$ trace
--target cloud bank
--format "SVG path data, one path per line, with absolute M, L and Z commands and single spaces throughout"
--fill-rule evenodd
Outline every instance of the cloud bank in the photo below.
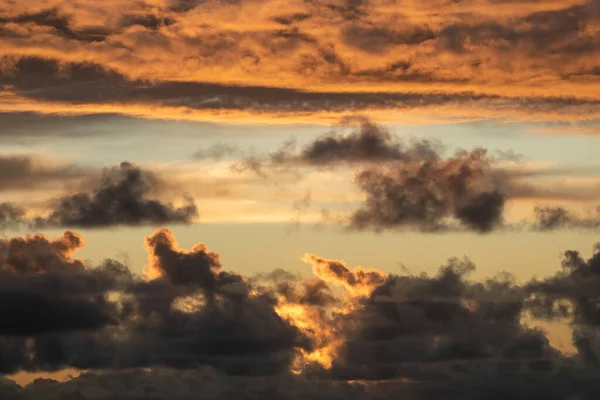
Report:
M 331 0 L 323 2 L 285 1 L 190 2 L 142 1 L 127 7 L 114 1 L 101 8 L 89 0 L 73 2 L 56 0 L 22 3 L 4 2 L 0 16 L 0 109 L 10 112 L 25 111 L 89 114 L 109 112 L 162 118 L 244 120 L 266 120 L 278 115 L 283 120 L 327 120 L 355 112 L 376 111 L 389 118 L 405 118 L 412 114 L 433 118 L 464 119 L 494 118 L 574 121 L 598 119 L 598 30 L 600 6 L 597 0 L 514 2 L 488 0 L 466 4 L 434 0 L 424 2 Z
M 520 285 L 506 274 L 477 283 L 468 277 L 476 267 L 467 259 L 451 259 L 435 275 L 387 274 L 379 270 L 348 266 L 345 262 L 307 254 L 303 259 L 313 267 L 314 278 L 300 278 L 281 270 L 249 278 L 224 269 L 217 254 L 200 242 L 189 250 L 181 249 L 171 231 L 160 228 L 143 241 L 150 258 L 144 275 L 133 274 L 127 265 L 110 259 L 92 267 L 74 256 L 86 241 L 77 232 L 65 231 L 62 237 L 48 238 L 41 234 L 4 239 L 0 242 L 1 314 L 6 322 L 0 329 L 1 363 L 3 375 L 23 371 L 57 371 L 69 367 L 90 371 L 63 384 L 41 379 L 22 389 L 6 379 L 0 380 L 0 393 L 11 399 L 62 398 L 77 391 L 86 398 L 108 399 L 119 390 L 125 399 L 154 394 L 160 398 L 188 398 L 203 381 L 207 398 L 229 398 L 243 385 L 246 397 L 265 391 L 287 398 L 319 393 L 350 398 L 385 398 L 392 393 L 403 393 L 419 400 L 444 395 L 448 398 L 496 399 L 498 391 L 512 398 L 553 395 L 558 400 L 577 393 L 588 397 L 598 392 L 597 309 L 598 253 L 586 261 L 575 251 L 566 251 L 562 270 L 543 281 L 536 280 Z M 526 315 L 540 320 L 562 318 L 572 325 L 575 355 L 564 355 L 551 346 L 545 332 L 522 323 Z

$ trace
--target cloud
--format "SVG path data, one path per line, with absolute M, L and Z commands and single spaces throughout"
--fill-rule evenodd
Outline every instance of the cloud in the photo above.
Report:
M 12 203 L 0 203 L 0 230 L 9 228 L 13 228 L 18 226 L 23 223 L 25 214 L 25 210 L 22 208 Z
M 342 260 L 330 260 L 311 254 L 305 254 L 302 259 L 305 262 L 312 265 L 314 274 L 325 281 L 330 283 L 343 285 L 346 289 L 352 293 L 361 294 L 369 294 L 375 288 L 383 284 L 387 278 L 381 271 L 374 269 L 364 269 L 360 267 L 348 268 Z
M 525 224 L 505 221 L 505 206 L 512 201 L 533 199 L 539 202 L 557 200 L 561 201 L 588 202 L 596 198 L 597 169 L 530 164 L 524 157 L 513 152 L 498 152 L 489 156 L 487 148 L 457 149 L 453 154 L 447 152 L 442 143 L 426 139 L 402 140 L 384 127 L 364 117 L 341 120 L 341 124 L 346 130 L 333 130 L 299 148 L 294 141 L 288 141 L 278 149 L 265 155 L 243 156 L 242 162 L 232 165 L 232 171 L 239 173 L 250 172 L 268 182 L 295 184 L 304 179 L 308 181 L 312 174 L 334 169 L 337 174 L 354 170 L 352 182 L 360 196 L 355 202 L 358 206 L 348 214 L 340 213 L 331 220 L 355 230 L 382 231 L 396 229 L 413 229 L 425 232 L 442 232 L 452 230 L 466 230 L 485 233 L 504 228 L 531 228 L 538 231 L 558 228 L 597 227 L 594 217 L 578 218 L 571 216 L 568 224 L 549 221 L 549 210 L 538 209 L 536 220 Z M 580 174 L 581 180 L 565 183 L 564 177 Z
M 239 398 L 238 387 L 243 387 L 244 396 L 275 391 L 281 399 L 307 395 L 352 398 L 388 398 L 393 392 L 420 400 L 432 398 L 491 399 L 498 393 L 511 397 L 590 395 L 597 392 L 597 336 L 593 333 L 598 321 L 595 309 L 597 254 L 585 262 L 576 251 L 567 251 L 562 271 L 549 279 L 520 285 L 507 273 L 478 282 L 468 278 L 476 267 L 467 259 L 451 259 L 434 275 L 391 275 L 378 270 L 347 266 L 346 262 L 307 255 L 317 277 L 302 279 L 281 269 L 249 279 L 223 269 L 218 255 L 199 242 L 188 251 L 179 248 L 171 231 L 160 229 L 145 239 L 151 267 L 162 274 L 143 278 L 131 273 L 128 267 L 110 259 L 93 268 L 73 257 L 84 241 L 77 233 L 66 231 L 62 237 L 50 238 L 40 235 L 4 240 L 0 253 L 14 256 L 1 259 L 0 297 L 6 298 L 0 311 L 6 323 L 0 329 L 1 373 L 8 374 L 18 371 L 54 371 L 69 367 L 90 371 L 65 382 L 38 380 L 23 389 L 0 379 L 0 392 L 17 400 L 33 398 L 53 399 L 79 392 L 82 396 L 108 399 L 118 395 L 125 399 L 151 395 L 158 398 L 187 398 L 201 386 L 206 398 Z M 529 313 L 536 318 L 572 317 L 577 354 L 565 356 L 552 348 L 545 333 L 522 324 L 522 318 Z M 19 255 L 30 257 L 26 268 L 15 268 Z M 329 288 L 328 282 L 346 288 L 343 294 Z M 560 301 L 569 302 L 572 306 L 561 310 Z M 44 258 L 30 256 L 41 253 Z
M 51 240 L 40 234 L 32 236 L 27 236 L 23 238 L 15 238 L 0 241 L 0 270 L 6 272 L 13 272 L 18 274 L 55 272 L 66 271 L 77 271 L 83 269 L 83 262 L 72 258 L 72 255 L 79 249 L 85 246 L 85 241 L 82 236 L 74 232 L 66 231 L 62 238 L 55 238 Z
M 377 125 L 366 119 L 359 119 L 359 123 L 355 130 L 346 135 L 342 135 L 334 133 L 327 134 L 312 142 L 302 150 L 298 157 L 300 162 L 316 165 L 323 164 L 334 164 L 339 162 L 354 163 L 361 163 L 391 161 L 413 162 L 437 158 L 441 146 L 426 140 L 412 143 L 407 147 L 381 125 Z
M 280 116 L 279 122 L 301 119 L 326 120 L 358 112 L 385 111 L 395 119 L 427 113 L 430 118 L 491 118 L 560 121 L 591 120 L 598 117 L 598 67 L 596 57 L 599 6 L 597 0 L 580 0 L 512 3 L 489 0 L 468 5 L 436 0 L 421 4 L 392 1 L 358 2 L 331 1 L 323 3 L 270 1 L 198 2 L 143 1 L 130 8 L 114 3 L 100 9 L 90 0 L 79 1 L 76 6 L 63 1 L 55 0 L 44 3 L 7 5 L 0 14 L 0 81 L 3 87 L 0 110 L 75 113 L 118 113 L 156 118 L 244 120 Z M 505 60 L 520 60 L 518 69 Z
M 426 384 L 398 382 L 376 385 L 316 380 L 297 376 L 273 377 L 262 379 L 224 376 L 211 370 L 203 369 L 192 371 L 174 371 L 166 370 L 110 372 L 104 374 L 88 373 L 66 383 L 40 379 L 25 388 L 20 388 L 7 382 L 3 388 L 11 400 L 38 399 L 51 400 L 78 395 L 106 399 L 117 397 L 126 400 L 134 399 L 150 395 L 157 399 L 186 399 L 202 393 L 202 397 L 210 400 L 231 399 L 249 399 L 272 394 L 283 400 L 302 398 L 340 398 L 356 400 L 381 400 L 396 396 L 403 396 L 421 400 L 441 397 L 451 400 L 465 399 L 469 400 L 497 398 L 497 394 L 526 398 L 532 397 L 566 399 L 571 395 L 592 396 L 596 394 L 597 387 L 593 375 L 576 373 L 572 371 L 564 373 L 527 373 L 507 372 L 498 375 L 481 372 L 471 378 L 467 377 L 458 379 L 452 383 L 434 382 Z
M 598 299 L 598 290 L 600 283 L 600 255 L 596 244 L 593 256 L 586 260 L 582 257 L 578 251 L 570 250 L 565 252 L 561 270 L 553 276 L 542 280 L 534 280 L 527 285 L 526 289 L 530 294 L 528 301 L 528 307 L 533 316 L 537 318 L 552 320 L 562 320 L 571 324 L 573 331 L 573 343 L 577 351 L 577 358 L 584 364 L 597 368 L 600 361 L 600 337 L 597 331 L 597 327 L 600 323 L 597 305 Z
M 535 209 L 535 217 L 534 228 L 543 231 L 550 231 L 558 229 L 597 229 L 600 225 L 600 217 L 598 213 L 600 210 L 596 210 L 596 216 L 580 216 L 576 215 L 564 207 L 558 206 L 553 207 L 547 206 L 537 206 Z
M 488 232 L 501 223 L 505 196 L 495 181 L 484 150 L 477 149 L 470 152 L 459 153 L 454 157 L 440 161 L 426 162 L 415 165 L 404 165 L 400 164 L 387 168 L 369 168 L 359 172 L 356 176 L 356 184 L 366 196 L 365 203 L 351 216 L 351 225 L 358 229 L 373 228 L 377 230 L 392 228 L 405 225 L 413 225 L 425 230 L 435 231 L 443 228 L 444 218 L 453 217 L 467 228 L 481 232 Z
M 195 263 L 206 247 L 199 243 L 188 253 L 176 248 L 171 231 L 160 230 L 146 239 L 146 245 L 155 263 L 151 265 L 169 273 L 147 281 L 133 275 L 125 265 L 109 260 L 97 267 L 89 268 L 81 261 L 72 258 L 74 251 L 83 245 L 82 238 L 74 232 L 66 232 L 62 238 L 49 239 L 42 235 L 7 240 L 0 254 L 7 254 L 1 260 L 3 278 L 0 287 L 0 297 L 6 299 L 0 312 L 9 322 L 0 329 L 0 343 L 7 346 L 3 353 L 8 357 L 13 351 L 21 355 L 10 364 L 2 362 L 5 373 L 22 370 L 51 371 L 69 367 L 84 369 L 124 368 L 142 366 L 168 366 L 182 368 L 209 365 L 235 375 L 269 374 L 284 370 L 297 349 L 310 347 L 310 341 L 296 328 L 279 317 L 274 309 L 277 300 L 267 293 L 251 297 L 241 276 L 224 271 L 206 270 L 199 275 L 192 272 L 204 269 Z M 177 300 L 194 299 L 192 309 L 181 308 Z M 33 344 L 29 347 L 24 345 L 27 338 Z
M 27 189 L 45 187 L 50 185 L 63 184 L 70 182 L 74 182 L 86 176 L 88 172 L 84 169 L 74 165 L 62 164 L 52 160 L 30 155 L 2 155 L 0 158 L 0 174 L 4 177 L 0 183 L 0 191 Z
M 343 118 L 339 125 L 343 128 L 350 128 L 344 132 L 334 129 L 309 143 L 299 150 L 294 140 L 287 141 L 278 149 L 263 157 L 254 155 L 246 156 L 242 163 L 236 164 L 234 170 L 239 172 L 250 170 L 263 177 L 267 177 L 270 172 L 285 172 L 291 168 L 312 167 L 347 166 L 382 163 L 395 161 L 409 163 L 438 159 L 443 148 L 441 144 L 432 140 L 413 140 L 405 144 L 398 136 L 393 134 L 382 125 L 376 124 L 366 117 Z
M 191 198 L 186 199 L 186 205 L 179 207 L 148 197 L 154 188 L 155 180 L 153 174 L 145 172 L 133 164 L 124 161 L 119 166 L 106 169 L 99 184 L 92 193 L 79 193 L 58 199 L 51 213 L 45 217 L 37 217 L 34 223 L 39 226 L 102 227 L 106 226 L 175 223 L 189 223 L 198 214 L 196 206 Z
M 36 350 L 29 351 L 25 340 L 29 337 L 43 338 L 47 335 L 92 332 L 117 323 L 119 313 L 115 304 L 107 300 L 106 296 L 110 290 L 118 290 L 123 279 L 127 280 L 129 274 L 125 267 L 113 261 L 108 260 L 101 266 L 87 270 L 82 260 L 73 258 L 74 253 L 86 244 L 84 240 L 78 233 L 67 231 L 60 237 L 51 239 L 39 234 L 32 236 L 5 239 L 0 242 L 0 294 L 1 302 L 0 313 L 4 322 L 0 330 L 0 345 L 3 349 L 1 368 L 3 373 L 9 373 L 28 368 L 45 369 L 37 357 L 41 355 L 41 341 L 34 344 Z

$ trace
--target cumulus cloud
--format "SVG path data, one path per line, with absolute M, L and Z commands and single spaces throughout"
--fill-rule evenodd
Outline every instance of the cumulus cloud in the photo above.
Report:
M 311 343 L 298 329 L 281 318 L 274 310 L 277 300 L 268 294 L 249 296 L 244 279 L 233 273 L 208 269 L 195 261 L 217 256 L 198 243 L 190 252 L 178 249 L 171 232 L 161 229 L 145 240 L 153 262 L 150 266 L 166 273 L 147 281 L 132 274 L 126 266 L 115 261 L 107 260 L 100 266 L 89 268 L 80 260 L 73 259 L 73 253 L 83 245 L 83 239 L 75 232 L 66 232 L 62 238 L 49 239 L 42 235 L 7 240 L 1 249 L 2 280 L 0 295 L 5 300 L 0 312 L 7 322 L 0 330 L 0 338 L 5 350 L 2 357 L 21 356 L 2 362 L 3 372 L 57 370 L 67 367 L 99 369 L 162 365 L 181 368 L 209 365 L 232 374 L 250 375 L 274 373 L 285 370 L 297 349 L 310 348 Z M 187 309 L 175 300 L 195 299 L 195 308 Z M 24 345 L 27 338 L 32 346 Z
M 531 281 L 521 286 L 507 274 L 479 282 L 468 278 L 476 267 L 467 259 L 451 259 L 435 275 L 387 274 L 382 271 L 347 266 L 345 262 L 306 255 L 316 277 L 302 279 L 281 269 L 249 279 L 223 269 L 218 255 L 200 243 L 187 250 L 180 249 L 170 231 L 162 229 L 145 238 L 150 270 L 159 273 L 136 276 L 124 265 L 111 259 L 92 267 L 73 257 L 84 241 L 75 231 L 54 239 L 39 235 L 3 240 L 2 245 L 0 297 L 4 298 L 0 312 L 5 322 L 0 329 L 1 372 L 7 374 L 19 371 L 54 371 L 69 367 L 91 371 L 64 383 L 39 379 L 23 389 L 0 379 L 0 394 L 17 400 L 33 398 L 61 398 L 77 392 L 86 397 L 110 399 L 118 392 L 123 399 L 152 395 L 158 398 L 188 398 L 201 384 L 208 399 L 239 395 L 235 388 L 242 384 L 244 397 L 275 390 L 282 399 L 307 395 L 350 398 L 385 398 L 400 392 L 419 400 L 440 397 L 471 399 L 492 399 L 499 391 L 512 398 L 550 395 L 562 400 L 573 394 L 589 396 L 597 392 L 597 313 L 594 304 L 598 253 L 586 262 L 575 251 L 567 251 L 562 271 L 544 281 Z M 529 314 L 537 318 L 571 318 L 577 355 L 567 356 L 552 348 L 544 332 L 524 326 L 522 318 Z M 331 289 L 329 283 L 345 288 L 344 294 Z M 571 306 L 561 308 L 561 300 Z
M 444 228 L 444 218 L 453 217 L 467 228 L 481 232 L 488 232 L 501 223 L 505 198 L 500 186 L 496 183 L 484 150 L 477 149 L 470 152 L 459 153 L 454 157 L 440 161 L 426 162 L 415 165 L 395 165 L 389 168 L 369 168 L 358 173 L 355 179 L 358 187 L 367 196 L 364 205 L 351 216 L 351 225 L 359 229 L 372 228 L 379 230 L 405 225 L 413 225 L 425 230 L 435 231 Z
M 364 117 L 341 120 L 342 130 L 335 129 L 298 148 L 296 141 L 288 141 L 278 149 L 262 156 L 253 155 L 232 166 L 233 171 L 240 173 L 249 172 L 268 181 L 280 183 L 293 182 L 309 177 L 311 173 L 333 170 L 345 172 L 354 170 L 352 182 L 362 198 L 355 210 L 348 215 L 341 214 L 332 219 L 351 229 L 381 231 L 395 229 L 414 229 L 426 232 L 440 232 L 454 230 L 465 230 L 486 233 L 497 229 L 523 227 L 540 231 L 556 229 L 598 228 L 597 216 L 577 217 L 564 207 L 554 209 L 539 207 L 535 210 L 535 220 L 522 223 L 505 222 L 505 208 L 508 202 L 529 199 L 585 202 L 596 198 L 595 169 L 585 168 L 538 167 L 529 164 L 523 156 L 510 151 L 490 153 L 480 146 L 470 150 L 457 149 L 453 154 L 448 152 L 442 143 L 426 139 L 403 140 L 383 126 Z M 587 181 L 565 185 L 563 177 L 574 174 L 585 176 Z
M 106 226 L 175 223 L 190 223 L 198 214 L 197 207 L 191 198 L 186 198 L 186 204 L 180 207 L 175 206 L 150 197 L 155 183 L 154 176 L 150 173 L 145 172 L 135 165 L 124 161 L 119 166 L 106 169 L 103 174 L 99 184 L 92 193 L 83 192 L 63 197 L 57 200 L 52 212 L 47 216 L 35 218 L 34 225 L 42 226 L 102 227 Z

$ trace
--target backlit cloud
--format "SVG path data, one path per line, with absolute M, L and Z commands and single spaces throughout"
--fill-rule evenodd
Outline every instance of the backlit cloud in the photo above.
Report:
M 4 240 L 0 245 L 2 314 L 6 323 L 0 329 L 1 373 L 8 374 L 20 371 L 57 371 L 67 367 L 90 371 L 68 382 L 38 381 L 24 389 L 1 379 L 0 392 L 18 400 L 30 398 L 44 387 L 54 387 L 40 398 L 53 399 L 53 393 L 71 393 L 76 387 L 87 393 L 102 379 L 117 380 L 128 376 L 131 383 L 153 376 L 154 393 L 162 393 L 166 380 L 179 382 L 186 375 L 186 385 L 170 386 L 170 398 L 186 398 L 191 380 L 209 375 L 218 399 L 228 382 L 246 382 L 244 390 L 260 390 L 266 379 L 296 393 L 346 394 L 361 400 L 367 392 L 385 398 L 391 393 L 406 393 L 419 400 L 442 394 L 467 399 L 487 399 L 500 388 L 509 396 L 546 394 L 550 387 L 559 394 L 574 394 L 572 384 L 579 383 L 576 393 L 596 393 L 597 387 L 597 337 L 589 334 L 598 323 L 592 304 L 597 299 L 596 256 L 585 262 L 574 250 L 566 253 L 562 271 L 544 281 L 532 281 L 520 286 L 507 274 L 480 282 L 468 278 L 476 267 L 467 259 L 450 259 L 436 275 L 388 274 L 374 269 L 350 268 L 342 261 L 307 254 L 306 261 L 313 265 L 314 278 L 301 278 L 280 269 L 250 279 L 224 269 L 217 254 L 200 242 L 189 251 L 179 248 L 171 231 L 161 228 L 145 239 L 151 269 L 160 273 L 144 278 L 133 274 L 125 264 L 109 259 L 94 267 L 73 257 L 86 241 L 76 232 L 66 231 L 62 237 L 48 238 L 41 234 Z M 525 314 L 538 318 L 571 318 L 576 354 L 569 357 L 552 348 L 545 333 L 522 324 Z M 126 399 L 150 387 L 135 384 L 120 395 Z M 350 295 L 335 292 L 328 283 L 344 285 Z M 101 388 L 111 397 L 111 385 Z

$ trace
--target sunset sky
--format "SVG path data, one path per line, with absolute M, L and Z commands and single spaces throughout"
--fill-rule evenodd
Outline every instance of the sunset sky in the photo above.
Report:
M 596 399 L 600 392 L 600 193 L 600 0 L 0 0 L 0 399 L 227 399 L 231 398 L 316 399 Z

